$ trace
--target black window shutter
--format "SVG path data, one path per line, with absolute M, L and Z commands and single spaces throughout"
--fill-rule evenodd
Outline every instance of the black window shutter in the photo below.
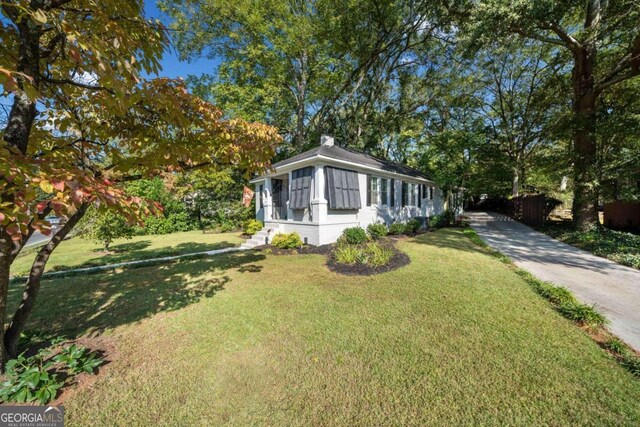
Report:
M 366 202 L 367 206 L 371 206 L 371 185 L 372 177 L 369 175 L 367 175 L 367 197 Z
M 380 181 L 381 185 L 380 191 L 381 197 L 381 204 L 384 205 L 388 205 L 388 179 L 382 177 Z
M 358 176 L 357 172 L 329 167 L 325 167 L 326 185 L 325 190 L 330 209 L 359 209 L 361 205 Z
M 402 205 L 403 207 L 407 205 L 407 201 L 408 191 L 407 184 L 406 182 L 402 182 Z
M 326 187 L 325 191 L 327 195 L 327 199 L 329 204 L 329 207 L 334 209 L 336 202 L 335 195 L 334 168 L 325 168 Z
M 344 209 L 345 205 L 343 195 L 344 195 L 343 190 L 343 186 L 342 181 L 343 175 L 341 170 L 337 169 L 333 169 L 334 179 L 334 187 L 333 189 L 335 193 L 335 209 Z
M 311 176 L 313 172 L 313 167 L 307 167 L 305 168 L 299 169 L 292 171 L 290 187 L 290 198 L 289 205 L 291 209 L 305 209 L 309 207 L 310 199 Z
M 359 209 L 361 206 L 360 194 L 359 189 L 358 176 L 357 172 L 349 171 L 342 171 L 347 175 L 348 193 L 348 197 L 349 203 L 348 208 L 355 209 Z
M 313 172 L 313 168 L 307 168 L 302 180 L 302 195 L 303 203 L 305 208 L 309 207 L 311 198 L 311 179 Z
M 420 209 L 422 205 L 423 191 L 423 187 L 420 183 L 418 190 L 418 200 L 417 205 Z
M 391 179 L 390 192 L 390 205 L 391 207 L 395 207 L 395 179 Z

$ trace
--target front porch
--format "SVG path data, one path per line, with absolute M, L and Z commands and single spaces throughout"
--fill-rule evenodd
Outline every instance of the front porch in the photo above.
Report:
M 323 166 L 315 166 L 311 175 L 311 184 L 309 190 L 308 207 L 294 209 L 291 205 L 291 189 L 289 184 L 293 182 L 292 175 L 293 171 L 271 176 L 267 176 L 254 181 L 256 198 L 256 218 L 281 230 L 283 225 L 317 226 L 327 220 L 327 201 L 324 196 L 325 171 Z

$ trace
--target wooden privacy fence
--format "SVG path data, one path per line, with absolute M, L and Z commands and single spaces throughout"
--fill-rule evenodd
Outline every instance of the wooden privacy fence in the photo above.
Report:
M 609 228 L 620 230 L 640 231 L 640 202 L 635 202 L 615 201 L 604 205 L 604 225 Z
M 530 195 L 515 197 L 510 200 L 508 215 L 514 219 L 534 227 L 542 226 L 548 213 L 546 197 L 542 195 Z

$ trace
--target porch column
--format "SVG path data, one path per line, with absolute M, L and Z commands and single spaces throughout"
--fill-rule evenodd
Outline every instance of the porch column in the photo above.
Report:
M 327 200 L 325 198 L 325 175 L 324 166 L 316 166 L 314 176 L 314 197 L 311 201 L 312 217 L 313 222 L 318 223 L 326 223 L 328 208 Z
M 264 194 L 265 198 L 263 205 L 264 207 L 264 220 L 269 221 L 273 220 L 273 211 L 272 188 L 272 180 L 270 177 L 266 177 L 265 180 Z

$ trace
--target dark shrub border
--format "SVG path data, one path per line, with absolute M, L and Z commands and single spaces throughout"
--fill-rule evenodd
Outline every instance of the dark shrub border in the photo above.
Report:
M 411 261 L 408 255 L 396 248 L 394 240 L 389 239 L 385 243 L 393 250 L 394 254 L 388 264 L 374 267 L 370 265 L 356 264 L 351 265 L 339 263 L 336 261 L 333 249 L 333 245 L 328 255 L 326 264 L 329 270 L 339 274 L 354 276 L 367 276 L 379 274 L 395 270 L 410 264 Z

